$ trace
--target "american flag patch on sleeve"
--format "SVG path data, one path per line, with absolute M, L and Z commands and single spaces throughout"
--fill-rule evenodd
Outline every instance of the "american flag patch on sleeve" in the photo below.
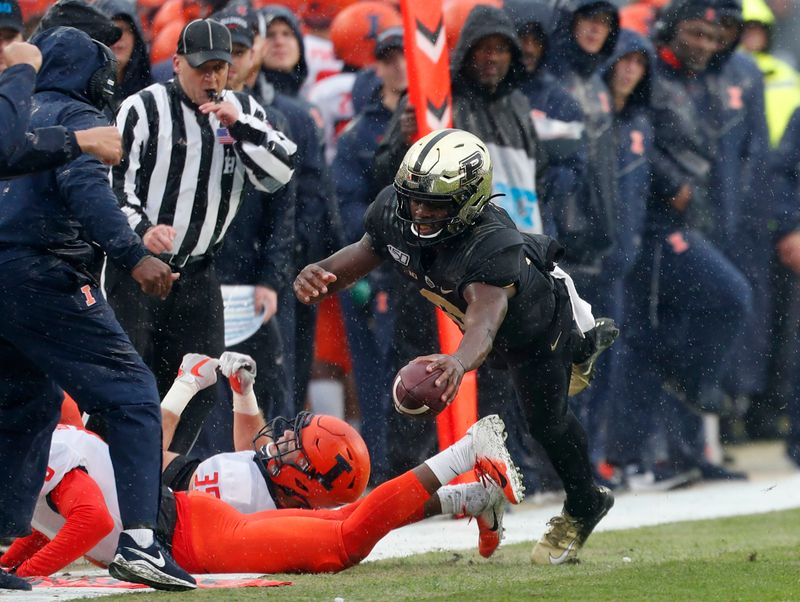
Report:
M 226 128 L 222 127 L 217 129 L 216 136 L 217 134 L 217 141 L 221 144 L 226 145 L 230 145 L 235 143 L 235 139 L 231 136 L 229 130 Z

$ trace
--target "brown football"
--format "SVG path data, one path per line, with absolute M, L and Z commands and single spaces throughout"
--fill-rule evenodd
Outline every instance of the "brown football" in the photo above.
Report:
M 392 387 L 394 406 L 398 412 L 407 416 L 417 418 L 427 418 L 435 416 L 448 406 L 440 399 L 445 389 L 445 385 L 437 387 L 434 382 L 442 373 L 441 369 L 431 372 L 427 372 L 428 362 L 417 362 L 408 364 L 399 371 L 394 380 Z

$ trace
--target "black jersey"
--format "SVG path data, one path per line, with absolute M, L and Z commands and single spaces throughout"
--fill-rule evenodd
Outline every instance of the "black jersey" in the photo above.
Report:
M 415 283 L 423 297 L 441 309 L 463 330 L 463 319 L 468 305 L 462 294 L 466 286 L 474 281 L 500 287 L 516 286 L 517 294 L 509 300 L 508 312 L 495 339 L 494 348 L 499 351 L 517 349 L 528 346 L 547 331 L 554 317 L 556 298 L 552 278 L 536 266 L 542 264 L 534 239 L 519 232 L 511 219 L 504 210 L 490 203 L 485 208 L 475 224 L 458 235 L 426 248 L 407 243 L 403 232 L 403 223 L 396 215 L 397 198 L 393 187 L 386 187 L 377 197 L 365 213 L 365 229 L 371 238 L 374 252 L 394 265 L 404 276 Z

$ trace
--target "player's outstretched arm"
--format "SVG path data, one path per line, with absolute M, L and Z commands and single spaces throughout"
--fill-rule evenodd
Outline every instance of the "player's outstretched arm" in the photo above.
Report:
M 508 299 L 516 293 L 515 287 L 503 288 L 482 283 L 472 283 L 465 287 L 463 295 L 468 304 L 464 319 L 464 335 L 455 355 L 436 354 L 421 357 L 414 361 L 428 361 L 427 372 L 433 372 L 441 368 L 443 372 L 435 384 L 439 386 L 446 382 L 446 388 L 442 395 L 442 401 L 449 403 L 454 399 L 465 372 L 478 368 L 485 360 L 492 348 L 494 339 L 505 317 L 508 306 Z
M 245 354 L 227 351 L 220 356 L 220 370 L 228 379 L 233 393 L 233 434 L 234 448 L 235 452 L 252 450 L 254 439 L 267 423 L 258 405 L 254 390 L 254 384 L 257 372 L 257 365 L 253 358 Z
M 217 370 L 220 361 L 203 354 L 189 353 L 184 355 L 175 381 L 161 402 L 162 424 L 162 442 L 164 453 L 162 470 L 176 455 L 168 451 L 182 413 L 190 401 L 199 391 L 215 384 L 217 380 Z
M 369 235 L 365 234 L 359 241 L 343 248 L 327 258 L 317 263 L 311 264 L 301 270 L 294 282 L 294 292 L 299 301 L 306 304 L 314 304 L 318 303 L 328 296 L 351 285 L 379 266 L 382 260 L 373 249 L 372 241 Z

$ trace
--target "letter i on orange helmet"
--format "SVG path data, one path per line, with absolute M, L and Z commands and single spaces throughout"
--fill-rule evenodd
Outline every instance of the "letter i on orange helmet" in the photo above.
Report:
M 256 461 L 261 465 L 270 483 L 278 490 L 278 494 L 293 505 L 309 508 L 322 508 L 338 506 L 357 500 L 365 491 L 370 475 L 370 458 L 365 442 L 357 431 L 343 420 L 330 416 L 301 411 L 293 421 L 282 417 L 275 418 L 256 436 L 255 441 L 265 436 L 273 440 L 256 450 Z

